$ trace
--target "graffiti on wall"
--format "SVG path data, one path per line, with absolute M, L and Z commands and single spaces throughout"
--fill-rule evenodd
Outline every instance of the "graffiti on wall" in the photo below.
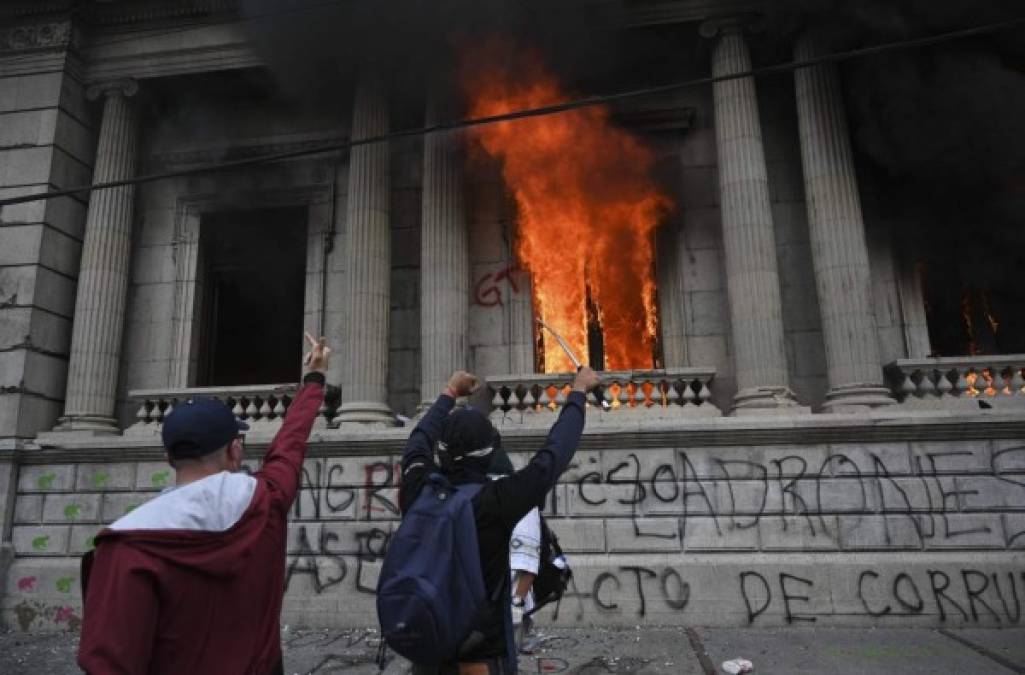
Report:
M 860 616 L 875 622 L 915 619 L 931 623 L 1020 625 L 1025 591 L 1025 540 L 1025 444 L 938 443 L 736 448 L 708 448 L 582 451 L 547 501 L 546 512 L 577 572 L 563 600 L 543 610 L 546 618 L 563 623 L 699 620 L 714 611 L 720 621 L 741 625 L 799 624 L 828 621 L 832 616 Z M 400 471 L 394 456 L 314 458 L 305 462 L 290 525 L 286 569 L 287 602 L 303 611 L 303 598 L 346 597 L 355 615 L 372 622 L 377 574 L 399 521 L 398 486 Z M 77 559 L 64 552 L 89 544 L 84 537 L 98 516 L 99 494 L 69 492 L 71 478 L 50 471 L 32 479 L 30 492 L 62 488 L 62 493 L 34 500 L 47 525 L 19 525 L 15 543 L 18 555 L 8 588 L 18 623 L 70 626 L 77 622 Z M 103 500 L 105 514 L 129 508 L 138 494 L 113 492 Z M 65 555 L 68 566 L 32 566 L 43 556 L 55 562 Z M 93 478 L 88 486 L 106 491 L 110 480 Z
M 800 454 L 781 451 L 759 462 L 710 451 L 606 452 L 603 461 L 578 459 L 546 506 L 554 528 L 570 531 L 584 522 L 600 522 L 606 546 L 589 552 L 603 554 L 604 564 L 580 570 L 561 602 L 551 607 L 550 617 L 557 621 L 581 622 L 604 616 L 642 619 L 701 613 L 706 599 L 698 590 L 713 587 L 742 624 L 813 622 L 836 613 L 859 614 L 875 619 L 923 615 L 946 621 L 1016 624 L 1020 622 L 1025 572 L 1003 566 L 848 566 L 842 570 L 851 596 L 838 599 L 837 580 L 808 572 L 807 567 L 740 566 L 735 557 L 719 572 L 686 564 L 687 555 L 741 551 L 844 551 L 1016 549 L 1025 531 L 1025 462 L 1025 446 L 996 450 L 981 457 L 969 450 L 938 450 L 911 455 L 868 451 Z M 325 461 L 307 466 L 302 483 L 308 499 L 297 507 L 288 573 L 289 589 L 299 583 L 315 594 L 334 592 L 373 595 L 378 567 L 397 524 L 397 467 L 390 460 L 344 465 Z M 683 564 L 657 565 L 634 563 L 630 554 L 676 550 Z M 326 520 L 339 513 L 349 520 L 333 522 Z

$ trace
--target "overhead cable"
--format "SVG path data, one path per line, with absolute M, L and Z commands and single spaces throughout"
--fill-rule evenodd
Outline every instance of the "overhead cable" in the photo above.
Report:
M 785 62 L 724 75 L 703 77 L 661 85 L 581 98 L 553 104 L 482 117 L 463 119 L 395 131 L 368 137 L 322 144 L 295 150 L 200 165 L 183 169 L 142 175 L 124 179 L 47 192 L 0 199 L 0 207 L 61 197 L 85 194 L 95 190 L 148 183 L 160 180 L 213 172 L 266 163 L 338 152 L 356 147 L 399 139 L 553 114 L 630 99 L 653 96 L 730 80 L 789 72 L 800 69 L 906 49 L 918 48 L 970 37 L 988 34 L 1025 24 L 1025 16 L 1015 19 L 918 38 L 886 43 L 822 55 L 806 59 Z

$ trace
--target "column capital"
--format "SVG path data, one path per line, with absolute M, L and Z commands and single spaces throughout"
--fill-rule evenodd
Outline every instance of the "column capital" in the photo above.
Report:
M 94 83 L 88 86 L 86 90 L 86 96 L 88 100 L 93 101 L 97 100 L 101 95 L 106 96 L 117 94 L 127 97 L 133 96 L 138 92 L 139 88 L 137 80 L 130 78 L 123 78 L 119 79 L 104 81 Z
M 703 38 L 710 39 L 733 33 L 747 32 L 752 33 L 761 33 L 765 28 L 765 20 L 761 14 L 751 13 L 743 13 L 716 17 L 706 20 L 699 25 L 699 33 Z

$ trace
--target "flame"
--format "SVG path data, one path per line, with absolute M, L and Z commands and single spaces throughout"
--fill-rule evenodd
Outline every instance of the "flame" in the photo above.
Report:
M 532 276 L 535 311 L 565 338 L 580 359 L 589 362 L 586 302 L 588 287 L 603 330 L 606 369 L 651 367 L 657 328 L 654 233 L 661 216 L 673 205 L 655 186 L 650 175 L 655 156 L 640 141 L 611 123 L 608 107 L 597 106 L 476 127 L 475 134 L 486 153 L 500 161 L 505 181 L 518 207 L 517 258 Z M 563 102 L 569 98 L 554 75 L 546 69 L 537 55 L 520 53 L 516 65 L 506 58 L 501 66 L 478 67 L 488 49 L 474 51 L 472 66 L 464 69 L 463 83 L 472 117 L 488 116 Z M 544 372 L 566 372 L 574 368 L 555 340 L 544 336 Z

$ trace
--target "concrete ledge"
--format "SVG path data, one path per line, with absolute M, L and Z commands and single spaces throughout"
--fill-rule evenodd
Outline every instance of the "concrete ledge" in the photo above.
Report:
M 862 415 L 814 414 L 785 417 L 728 417 L 671 421 L 650 421 L 600 425 L 589 419 L 580 447 L 581 451 L 601 449 L 709 446 L 887 442 L 892 441 L 940 441 L 994 439 L 1025 439 L 1025 412 L 992 410 L 969 415 L 953 415 L 949 412 L 896 412 L 892 407 L 884 412 Z M 109 436 L 101 438 L 67 438 L 61 448 L 25 443 L 18 452 L 17 462 L 24 464 L 41 464 L 67 462 L 158 461 L 163 460 L 163 450 L 158 437 Z M 308 457 L 398 453 L 412 429 L 408 427 L 342 430 L 334 429 L 314 430 L 309 444 Z M 503 444 L 509 452 L 537 450 L 538 440 L 547 434 L 547 426 L 525 429 L 502 427 Z M 247 444 L 250 457 L 260 457 L 271 439 L 258 438 Z M 591 416 L 616 414 L 591 412 Z

